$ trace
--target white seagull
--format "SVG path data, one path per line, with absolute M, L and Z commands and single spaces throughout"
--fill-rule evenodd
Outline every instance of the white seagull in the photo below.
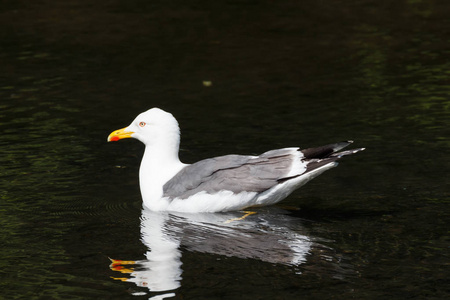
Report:
M 129 126 L 112 132 L 108 137 L 107 141 L 116 141 L 126 138 L 134 138 L 140 140 L 145 146 L 145 151 L 141 162 L 139 175 L 140 181 L 140 188 L 145 208 L 155 211 L 202 212 L 219 212 L 240 210 L 250 207 L 272 205 L 282 200 L 308 181 L 329 169 L 337 166 L 337 160 L 344 156 L 353 154 L 365 149 L 361 148 L 337 152 L 353 142 L 346 141 L 315 148 L 301 149 L 297 147 L 272 150 L 257 156 L 235 155 L 228 155 L 216 157 L 199 161 L 193 164 L 185 164 L 180 161 L 178 156 L 180 140 L 180 131 L 178 123 L 173 115 L 158 108 L 153 108 L 138 115 Z

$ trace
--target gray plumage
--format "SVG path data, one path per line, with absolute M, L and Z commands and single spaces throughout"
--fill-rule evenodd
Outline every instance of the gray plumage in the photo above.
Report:
M 260 193 L 286 181 L 305 174 L 325 165 L 333 163 L 344 155 L 349 155 L 365 149 L 363 148 L 340 152 L 336 152 L 349 145 L 352 141 L 340 142 L 316 148 L 310 148 L 302 150 L 297 150 L 302 153 L 302 161 L 305 165 L 305 170 L 300 174 L 288 176 L 295 159 L 298 159 L 298 155 L 296 155 L 292 148 L 273 150 L 264 153 L 259 156 L 229 155 L 206 159 L 185 167 L 179 172 L 163 186 L 163 197 L 185 199 L 200 192 L 205 192 L 209 194 L 213 194 L 223 190 L 227 190 L 234 193 L 247 192 L 255 192 Z

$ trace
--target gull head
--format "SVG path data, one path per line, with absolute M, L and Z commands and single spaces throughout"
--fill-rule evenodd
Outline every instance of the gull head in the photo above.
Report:
M 117 141 L 126 138 L 136 138 L 147 146 L 162 144 L 162 145 L 175 143 L 178 147 L 180 136 L 180 132 L 177 120 L 173 116 L 173 115 L 158 108 L 152 108 L 138 115 L 128 127 L 120 129 L 114 131 L 108 136 L 107 141 Z

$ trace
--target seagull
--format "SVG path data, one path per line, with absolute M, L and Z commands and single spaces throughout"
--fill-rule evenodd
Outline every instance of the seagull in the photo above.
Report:
M 272 205 L 289 196 L 292 192 L 327 170 L 337 166 L 337 161 L 344 156 L 354 154 L 366 148 L 360 148 L 344 151 L 339 151 L 354 141 L 345 141 L 314 148 L 301 149 L 297 147 L 285 148 L 268 151 L 258 156 L 240 155 L 231 154 L 202 160 L 192 164 L 184 164 L 179 160 L 180 131 L 178 123 L 173 115 L 158 108 L 151 108 L 137 116 L 129 126 L 112 132 L 107 139 L 108 143 L 127 138 L 134 138 L 142 142 L 145 146 L 145 151 L 141 163 L 139 173 L 140 188 L 144 207 L 154 211 L 170 211 L 195 213 L 202 212 L 217 212 L 236 211 L 251 207 Z

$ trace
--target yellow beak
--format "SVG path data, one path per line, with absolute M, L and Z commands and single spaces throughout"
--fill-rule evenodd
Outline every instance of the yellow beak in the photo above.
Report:
M 132 137 L 131 135 L 135 133 L 131 131 L 126 131 L 127 127 L 114 131 L 108 136 L 107 141 L 109 142 L 113 141 L 117 141 L 121 139 L 127 138 L 131 138 Z

